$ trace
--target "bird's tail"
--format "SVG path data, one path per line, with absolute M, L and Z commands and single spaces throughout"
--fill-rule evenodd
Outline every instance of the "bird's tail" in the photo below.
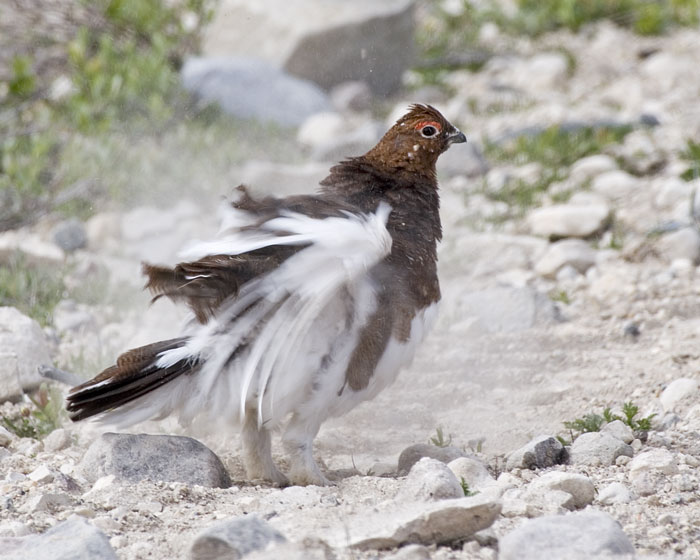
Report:
M 133 401 L 149 393 L 184 374 L 192 373 L 201 367 L 200 361 L 190 355 L 185 355 L 179 360 L 161 360 L 162 356 L 166 352 L 183 348 L 187 342 L 187 336 L 154 343 L 130 350 L 119 356 L 115 365 L 109 367 L 92 379 L 73 388 L 67 397 L 67 408 L 70 418 L 74 421 L 82 420 L 99 414 L 106 413 Z

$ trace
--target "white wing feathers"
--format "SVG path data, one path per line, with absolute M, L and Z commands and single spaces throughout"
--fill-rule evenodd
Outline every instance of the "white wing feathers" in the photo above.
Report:
M 289 212 L 265 222 L 253 229 L 241 228 L 246 216 L 235 208 L 229 211 L 240 214 L 224 218 L 225 224 L 236 224 L 239 229 L 227 228 L 223 237 L 211 242 L 198 243 L 181 255 L 189 260 L 217 254 L 237 255 L 265 247 L 279 245 L 308 245 L 287 259 L 276 269 L 244 285 L 236 298 L 206 324 L 198 327 L 185 347 L 162 353 L 156 365 L 165 367 L 184 358 L 202 357 L 207 361 L 198 375 L 198 392 L 203 398 L 211 392 L 222 374 L 235 377 L 227 382 L 239 400 L 239 416 L 243 417 L 252 398 L 257 398 L 258 422 L 263 423 L 263 399 L 267 399 L 267 414 L 272 414 L 276 372 L 284 375 L 286 364 L 295 363 L 313 324 L 332 299 L 345 289 L 353 294 L 355 285 L 366 275 L 367 271 L 390 253 L 392 242 L 386 224 L 391 208 L 382 202 L 372 214 L 348 214 L 344 217 L 313 218 L 302 214 Z M 223 373 L 236 349 L 245 349 L 235 372 Z

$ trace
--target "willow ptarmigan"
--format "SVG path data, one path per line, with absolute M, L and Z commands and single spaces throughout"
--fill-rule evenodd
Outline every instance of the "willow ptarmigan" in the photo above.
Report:
M 186 261 L 172 268 L 144 265 L 147 285 L 156 298 L 163 296 L 190 306 L 194 317 L 179 337 L 127 351 L 111 366 L 91 380 L 72 389 L 66 401 L 73 421 L 93 417 L 122 426 L 175 413 L 184 421 L 207 414 L 220 425 L 226 422 L 240 425 L 246 471 L 250 479 L 266 479 L 278 484 L 330 484 L 313 460 L 312 443 L 324 419 L 346 413 L 392 383 L 401 367 L 408 365 L 434 319 L 440 295 L 435 248 L 441 237 L 436 160 L 453 143 L 466 142 L 466 137 L 431 106 L 413 105 L 368 153 L 333 165 L 318 194 L 277 198 L 252 198 L 243 186 L 239 187 L 238 200 L 225 207 L 220 234 L 214 241 L 197 243 L 181 255 Z M 272 461 L 270 431 L 280 427 L 291 469 L 285 477 Z

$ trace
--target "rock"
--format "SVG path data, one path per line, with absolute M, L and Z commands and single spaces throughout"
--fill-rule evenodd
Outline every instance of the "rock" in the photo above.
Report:
M 698 389 L 698 383 L 695 379 L 685 378 L 680 378 L 671 382 L 663 391 L 659 398 L 664 409 L 667 411 L 674 409 L 677 404 L 688 397 L 697 393 Z
M 246 560 L 336 560 L 336 556 L 330 547 L 321 540 L 308 538 L 301 542 L 286 542 L 272 546 L 264 550 L 257 550 L 249 554 L 244 555 Z
M 603 173 L 617 169 L 618 165 L 614 158 L 605 154 L 596 154 L 594 155 L 585 157 L 575 162 L 572 166 L 569 173 L 569 177 L 575 184 L 581 184 Z
M 10 444 L 17 437 L 2 426 L 0 426 L 0 446 L 4 447 Z
M 591 184 L 591 189 L 611 200 L 625 199 L 635 193 L 641 188 L 639 179 L 622 170 L 613 170 L 601 174 L 595 177 Z
M 364 514 L 345 519 L 332 531 L 326 533 L 326 540 L 332 547 L 347 547 L 362 549 L 381 549 L 394 548 L 406 543 L 431 544 L 444 544 L 468 538 L 477 532 L 491 526 L 500 513 L 501 503 L 481 494 L 469 497 L 425 503 L 418 502 L 393 508 L 389 511 L 372 514 Z
M 548 90 L 562 85 L 567 77 L 568 71 L 568 62 L 562 53 L 556 52 L 545 52 L 537 54 L 526 60 L 521 61 L 514 66 L 512 73 L 512 81 L 514 86 L 529 91 L 536 91 Z
M 528 485 L 528 492 L 543 492 L 560 491 L 569 494 L 570 499 L 561 505 L 570 510 L 583 508 L 593 502 L 595 494 L 595 486 L 589 477 L 579 474 L 556 471 L 552 471 L 544 474 L 537 478 Z
M 365 81 L 345 81 L 333 87 L 330 92 L 331 101 L 335 109 L 341 112 L 355 111 L 356 112 L 370 110 L 373 101 L 373 97 L 371 89 Z
M 588 559 L 612 555 L 634 554 L 635 549 L 616 521 L 606 513 L 589 510 L 565 515 L 549 516 L 527 521 L 499 540 L 499 560 L 540 560 L 544 558 Z
M 506 462 L 506 469 L 511 470 L 515 468 L 533 469 L 538 468 L 547 468 L 565 462 L 567 458 L 567 454 L 562 444 L 555 438 L 551 436 L 543 435 L 532 440 L 524 446 L 509 455 Z
M 473 142 L 468 142 L 465 144 L 461 144 L 454 146 L 440 157 L 437 164 L 437 168 L 438 176 L 450 178 L 458 176 L 465 176 L 470 178 L 474 178 L 484 176 L 489 170 L 489 165 L 483 154 L 481 149 Z
M 201 560 L 234 559 L 241 558 L 251 552 L 267 548 L 272 545 L 286 542 L 285 537 L 266 522 L 254 516 L 237 517 L 219 522 L 201 531 L 195 538 L 192 543 L 189 556 L 191 560 Z
M 27 525 L 19 521 L 5 521 L 0 526 L 0 537 L 17 537 L 29 535 L 31 534 L 31 532 Z
M 536 325 L 545 325 L 554 323 L 560 319 L 558 310 L 549 297 L 530 287 L 518 287 L 500 286 L 472 292 L 465 292 L 460 295 L 457 304 L 458 312 L 461 318 L 475 317 L 478 321 L 479 328 L 487 332 L 517 332 L 531 328 Z
M 324 112 L 311 115 L 300 126 L 296 136 L 298 142 L 309 147 L 313 147 L 322 146 L 331 142 L 337 137 L 345 132 L 348 128 L 346 120 L 339 113 L 331 112 Z
M 293 75 L 316 83 L 326 89 L 350 80 L 364 81 L 378 94 L 389 94 L 400 86 L 403 73 L 413 60 L 413 0 L 391 0 L 378 3 L 371 0 L 359 0 L 350 4 L 317 0 L 307 0 L 303 2 L 289 2 L 282 0 L 270 0 L 262 7 L 243 0 L 226 0 L 219 5 L 203 39 L 203 52 L 208 55 L 235 55 L 260 57 L 274 67 L 283 69 Z
M 65 259 L 65 254 L 56 244 L 42 240 L 37 234 L 30 234 L 20 231 L 5 231 L 0 234 L 0 263 L 4 263 L 11 259 L 16 257 L 19 252 L 27 264 L 42 264 L 54 265 L 63 263 Z
M 225 488 L 230 486 L 229 476 L 220 460 L 212 451 L 196 440 L 188 437 L 160 435 L 105 433 L 91 445 L 79 464 L 77 470 L 82 477 L 91 482 L 107 475 L 114 475 L 118 481 L 136 482 L 142 480 L 177 482 L 210 487 Z
M 334 163 L 352 156 L 358 156 L 364 154 L 376 144 L 382 135 L 382 129 L 378 122 L 367 121 L 348 132 L 346 125 L 338 134 L 330 135 L 324 139 L 319 138 L 314 141 L 311 157 L 314 161 L 322 161 Z M 312 116 L 310 121 L 315 120 Z
M 447 465 L 453 473 L 458 481 L 463 481 L 468 485 L 470 490 L 478 490 L 486 486 L 494 484 L 495 480 L 490 474 L 486 467 L 482 462 L 475 458 L 469 457 L 461 457 L 452 461 Z
M 403 477 L 410 471 L 414 464 L 424 457 L 428 457 L 442 462 L 446 464 L 460 457 L 466 456 L 460 448 L 450 446 L 440 447 L 430 444 L 414 444 L 403 450 L 398 459 L 398 474 Z
M 629 464 L 629 473 L 630 479 L 634 479 L 646 473 L 655 474 L 670 475 L 677 474 L 679 471 L 674 454 L 666 449 L 660 448 L 655 448 L 638 454 Z
M 413 544 L 402 547 L 396 552 L 386 557 L 385 560 L 430 560 L 430 553 L 429 549 L 422 545 Z
M 118 241 L 121 237 L 121 218 L 119 214 L 115 212 L 101 212 L 94 215 L 87 220 L 85 226 L 89 247 L 93 249 L 97 249 L 105 247 L 109 242 Z
M 41 465 L 35 469 L 27 475 L 27 478 L 39 484 L 44 484 L 53 481 L 55 473 L 49 469 L 46 465 Z
M 249 58 L 225 57 L 195 57 L 187 59 L 181 71 L 183 87 L 204 103 L 218 103 L 224 112 L 241 119 L 251 119 L 263 122 L 271 122 L 281 126 L 292 127 L 300 125 L 311 114 L 331 110 L 329 97 L 316 85 L 306 80 L 292 76 L 261 60 Z M 220 14 L 226 10 L 217 10 Z
M 464 493 L 459 481 L 445 463 L 428 457 L 424 457 L 414 464 L 404 482 L 400 494 L 404 499 L 424 501 L 432 501 L 464 497 Z
M 74 218 L 58 223 L 54 228 L 52 234 L 54 243 L 66 252 L 72 252 L 86 247 L 88 239 L 86 229 L 82 222 Z
M 615 420 L 602 427 L 601 432 L 602 433 L 608 434 L 622 441 L 627 444 L 630 444 L 634 439 L 634 434 L 632 428 L 620 420 Z
M 55 306 L 53 314 L 53 323 L 59 333 L 78 332 L 88 330 L 94 331 L 97 327 L 95 319 L 92 313 L 86 308 L 87 306 L 79 304 L 71 300 L 62 300 Z
M 581 274 L 585 273 L 596 261 L 596 251 L 590 247 L 588 243 L 579 239 L 564 239 L 551 244 L 545 254 L 539 259 L 535 265 L 535 271 L 541 276 L 549 278 L 555 278 L 561 269 L 567 267 L 571 267 Z
M 250 186 L 252 192 L 265 195 L 283 196 L 291 194 L 310 194 L 319 190 L 319 182 L 328 175 L 328 165 L 311 162 L 303 165 L 291 165 L 251 160 L 240 170 L 240 179 L 242 183 Z
M 573 464 L 594 466 L 599 465 L 608 466 L 614 464 L 617 457 L 624 455 L 632 457 L 634 452 L 630 446 L 618 439 L 608 434 L 599 432 L 582 433 L 572 444 L 569 451 L 570 461 Z
M 668 233 L 659 238 L 656 244 L 656 249 L 659 255 L 665 260 L 670 263 L 677 259 L 687 259 L 696 265 L 700 263 L 700 235 L 695 228 L 687 227 Z
M 530 212 L 527 219 L 532 234 L 554 239 L 569 237 L 579 237 L 583 238 L 591 236 L 603 230 L 609 222 L 610 210 L 607 205 L 596 204 L 586 205 L 564 204 L 559 204 L 536 209 Z
M 600 489 L 597 498 L 600 503 L 607 505 L 618 503 L 627 503 L 631 502 L 633 498 L 631 493 L 625 485 L 619 482 L 613 482 Z
M 43 440 L 44 446 L 44 450 L 48 452 L 54 452 L 62 450 L 70 444 L 71 440 L 71 431 L 63 428 L 57 428 L 47 435 Z
M 5 560 L 25 560 L 30 558 L 34 560 L 117 560 L 117 556 L 112 548 L 106 535 L 81 517 L 74 515 L 59 523 L 42 534 L 0 539 L 1 557 Z
M 16 397 L 26 391 L 30 391 L 36 388 L 43 380 L 37 371 L 38 366 L 51 364 L 51 359 L 45 336 L 38 323 L 12 307 L 0 307 L 0 402 Z
M 71 504 L 71 500 L 70 496 L 60 493 L 43 493 L 34 496 L 27 501 L 23 507 L 23 510 L 28 513 L 43 512 L 49 512 L 65 508 Z

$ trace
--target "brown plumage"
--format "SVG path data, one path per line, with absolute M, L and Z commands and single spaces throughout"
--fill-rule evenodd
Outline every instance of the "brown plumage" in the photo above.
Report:
M 433 309 L 440 298 L 436 248 L 442 236 L 435 166 L 437 159 L 452 143 L 465 141 L 465 136 L 431 106 L 414 105 L 365 156 L 350 158 L 332 167 L 318 195 L 255 199 L 242 186 L 228 213 L 232 224 L 217 241 L 198 246 L 193 259 L 171 268 L 144 264 L 147 285 L 156 299 L 163 296 L 188 305 L 196 319 L 181 337 L 129 351 L 97 377 L 71 390 L 67 407 L 74 420 L 100 414 L 127 424 L 178 410 L 185 419 L 204 412 L 242 421 L 245 460 L 248 475 L 285 483 L 288 479 L 278 471 L 271 460 L 269 429 L 287 422 L 283 440 L 291 462 L 290 480 L 299 483 L 328 483 L 312 459 L 311 443 L 325 417 L 342 414 L 391 383 L 399 368 L 410 361 L 415 344 L 422 338 Z

